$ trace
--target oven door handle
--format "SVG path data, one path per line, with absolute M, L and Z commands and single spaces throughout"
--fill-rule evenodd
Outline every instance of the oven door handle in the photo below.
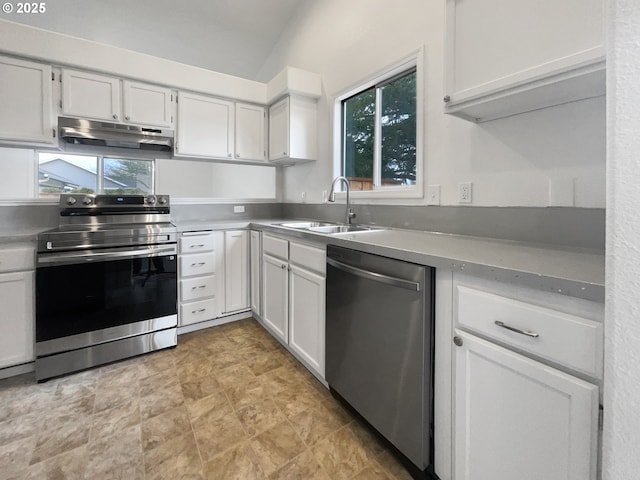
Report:
M 117 251 L 113 251 L 113 249 L 73 252 L 69 252 L 39 255 L 37 259 L 37 265 L 44 265 L 71 264 L 80 264 L 101 261 L 128 259 L 143 257 L 147 258 L 168 255 L 177 255 L 177 248 L 174 244 L 170 246 L 150 246 L 138 248 L 129 248 L 125 250 Z

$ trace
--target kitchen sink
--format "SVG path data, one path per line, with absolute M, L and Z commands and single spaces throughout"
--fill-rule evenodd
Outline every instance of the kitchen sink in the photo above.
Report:
M 301 221 L 297 222 L 286 222 L 278 224 L 283 227 L 305 230 L 312 232 L 326 234 L 333 234 L 379 230 L 383 227 L 378 227 L 359 225 L 339 224 L 339 223 L 315 221 Z
M 327 227 L 339 226 L 339 224 L 330 222 L 308 221 L 302 221 L 298 222 L 289 222 L 281 223 L 278 225 L 285 227 L 299 229 L 308 229 L 322 227 L 322 228 Z
M 308 230 L 319 233 L 332 234 L 354 232 L 375 230 L 380 228 L 374 227 L 363 226 L 357 225 L 332 225 L 328 226 L 309 227 Z

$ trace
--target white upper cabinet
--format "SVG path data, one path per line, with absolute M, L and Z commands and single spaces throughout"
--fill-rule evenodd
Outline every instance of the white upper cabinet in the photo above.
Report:
M 266 146 L 265 142 L 266 124 L 266 112 L 264 107 L 256 105 L 240 103 L 235 103 L 235 158 L 239 160 L 255 160 L 264 161 L 266 157 Z
M 62 73 L 62 96 L 61 113 L 67 116 L 151 126 L 171 127 L 172 123 L 172 93 L 171 89 L 154 85 L 128 81 L 113 77 L 91 73 L 64 69 Z
M 54 144 L 54 125 L 52 119 L 52 75 L 51 66 L 0 56 L 0 109 L 0 142 L 14 144 Z
M 122 120 L 120 93 L 120 80 L 116 78 L 85 72 L 64 69 L 62 73 L 62 115 L 109 121 L 118 121 Z
M 315 99 L 299 96 L 289 96 L 272 105 L 269 109 L 269 160 L 274 163 L 289 164 L 317 160 L 317 107 Z
M 527 1 L 523 0 L 485 0 L 479 1 L 447 0 L 445 71 L 445 111 L 470 120 L 484 121 L 586 98 L 605 95 L 604 7 L 602 0 L 568 0 L 561 2 L 550 0 Z
M 137 82 L 123 81 L 123 94 L 124 122 L 145 125 L 154 125 L 170 127 L 172 124 L 172 94 L 171 89 Z
M 193 157 L 218 158 L 225 158 L 232 159 L 234 155 L 234 118 L 235 114 L 234 103 L 213 97 L 188 93 L 180 91 L 178 100 L 177 141 L 175 150 L 176 155 Z

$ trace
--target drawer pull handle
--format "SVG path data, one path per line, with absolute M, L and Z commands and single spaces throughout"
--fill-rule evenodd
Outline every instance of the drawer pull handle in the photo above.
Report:
M 199 244 L 195 245 L 191 245 L 189 248 L 201 248 L 205 246 L 204 244 Z
M 206 264 L 206 262 L 201 262 L 197 263 L 192 263 L 191 266 L 194 267 L 198 267 L 202 266 Z
M 191 290 L 202 289 L 206 288 L 206 285 L 201 285 L 199 286 L 195 286 L 191 288 L 193 289 Z
M 206 311 L 206 309 L 198 309 L 200 310 L 196 310 L 192 311 L 192 314 L 202 313 Z
M 523 330 L 518 328 L 507 325 L 501 321 L 496 320 L 494 323 L 498 326 L 517 333 L 527 336 L 535 338 L 539 337 L 539 334 L 535 332 Z

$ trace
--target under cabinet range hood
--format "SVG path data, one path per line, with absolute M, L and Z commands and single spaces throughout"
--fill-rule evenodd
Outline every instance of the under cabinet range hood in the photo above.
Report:
M 103 149 L 134 150 L 139 152 L 158 153 L 165 155 L 172 153 L 174 141 L 174 130 L 151 127 L 145 127 L 73 118 L 59 117 L 58 124 L 61 144 L 65 150 L 67 146 L 75 146 L 82 150 L 90 150 L 94 148 Z

